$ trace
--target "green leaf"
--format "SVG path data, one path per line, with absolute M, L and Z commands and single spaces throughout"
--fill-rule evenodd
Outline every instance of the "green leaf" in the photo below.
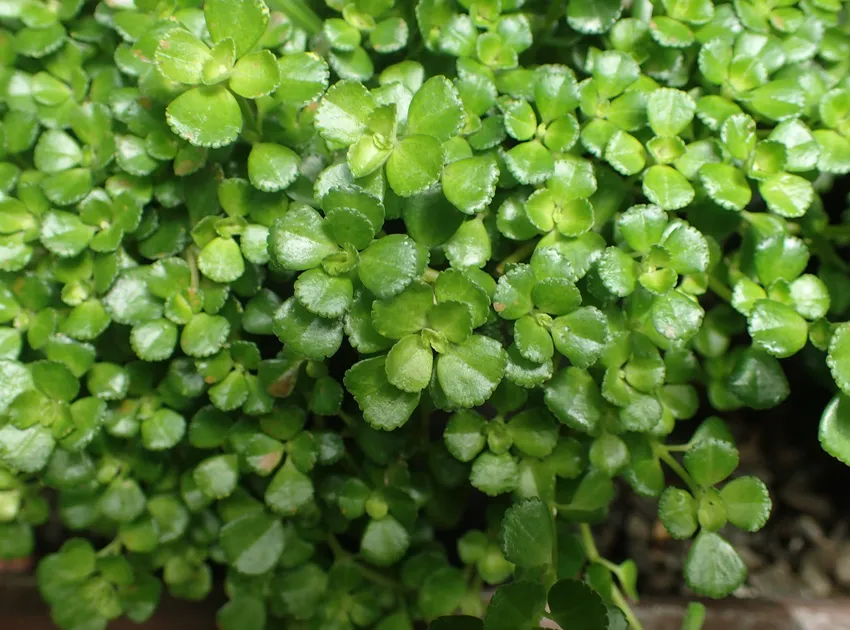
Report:
M 692 98 L 685 92 L 670 88 L 660 88 L 650 93 L 647 97 L 646 103 L 648 122 L 657 136 L 675 136 L 683 132 L 691 122 L 696 111 L 696 105 Z
M 475 459 L 470 474 L 470 481 L 473 486 L 491 497 L 513 491 L 519 485 L 519 469 L 513 457 L 507 452 L 496 455 L 489 452 L 484 452 Z
M 281 81 L 276 98 L 297 106 L 304 106 L 318 99 L 327 87 L 329 80 L 329 70 L 327 64 L 322 57 L 313 52 L 294 52 L 285 54 L 277 60 Z
M 0 429 L 0 462 L 9 469 L 23 473 L 34 473 L 40 471 L 46 466 L 55 446 L 55 441 L 48 428 L 37 424 L 23 430 L 20 430 L 11 424 L 7 424 Z
M 61 257 L 71 257 L 76 256 L 83 252 L 91 241 L 95 233 L 95 228 L 84 224 L 77 215 L 58 210 L 47 212 L 42 218 L 40 232 L 41 243 L 51 252 Z
M 694 190 L 686 178 L 673 168 L 665 165 L 653 165 L 644 173 L 643 192 L 650 201 L 665 210 L 680 210 L 692 202 L 695 194 Z
M 787 305 L 773 300 L 761 299 L 754 302 L 748 316 L 748 331 L 753 340 L 755 347 L 760 348 L 777 357 L 783 358 L 793 355 L 804 347 L 808 338 L 808 324 L 794 309 Z
M 534 363 L 543 363 L 551 360 L 554 355 L 554 345 L 549 332 L 543 323 L 533 316 L 525 316 L 516 321 L 514 328 L 514 339 L 517 349 L 524 358 Z
M 405 392 L 393 386 L 388 380 L 385 356 L 380 356 L 361 361 L 353 365 L 345 374 L 344 383 L 346 388 L 356 400 L 366 421 L 376 429 L 391 430 L 404 425 L 419 403 L 419 394 Z
M 705 272 L 708 267 L 710 255 L 709 246 L 707 241 L 700 231 L 686 224 L 677 222 L 669 226 L 662 241 L 662 245 L 669 255 L 669 259 L 665 265 L 680 274 L 692 274 Z
M 360 545 L 360 553 L 365 560 L 378 567 L 387 567 L 393 565 L 403 557 L 410 545 L 410 536 L 405 528 L 390 515 L 379 520 L 371 519 L 364 530 Z
M 168 80 L 189 85 L 196 85 L 202 82 L 204 66 L 212 57 L 209 48 L 195 35 L 188 31 L 181 28 L 174 28 L 166 32 L 160 41 L 154 57 L 158 71 Z
M 546 405 L 558 420 L 575 430 L 590 434 L 595 433 L 598 425 L 603 416 L 604 404 L 599 388 L 593 378 L 587 371 L 574 367 L 567 367 L 556 375 L 545 387 L 544 398 Z
M 377 240 L 362 252 L 358 270 L 359 279 L 367 289 L 380 299 L 387 299 L 402 292 L 414 279 L 424 271 L 426 260 L 414 241 L 406 235 L 392 234 Z
M 617 247 L 608 247 L 598 261 L 597 266 L 599 276 L 606 289 L 618 297 L 624 297 L 629 295 L 636 289 L 638 268 L 637 263 L 627 254 Z
M 697 513 L 698 506 L 696 501 L 690 493 L 679 488 L 667 487 L 660 497 L 658 507 L 658 516 L 667 532 L 675 539 L 687 539 L 692 537 L 698 528 Z
M 76 398 L 80 389 L 80 384 L 78 380 L 65 364 L 55 361 L 42 361 L 33 362 L 30 366 L 30 371 L 32 375 L 32 381 L 36 389 L 49 398 L 64 402 L 70 402 Z
M 668 221 L 666 213 L 656 205 L 637 205 L 630 208 L 619 218 L 617 225 L 626 242 L 633 250 L 644 253 L 649 251 L 652 246 L 660 242 Z
M 563 628 L 569 628 L 577 630 L 593 630 L 607 626 L 608 613 L 601 597 L 585 583 L 577 580 L 561 580 L 553 585 L 549 591 L 548 597 L 549 607 L 549 617 Z
M 438 381 L 447 398 L 456 405 L 467 408 L 483 404 L 495 390 L 502 378 L 506 369 L 507 357 L 504 349 L 500 343 L 491 338 L 478 335 L 473 335 L 463 343 L 450 346 L 437 360 L 436 372 Z
M 395 147 L 386 164 L 386 171 L 387 179 L 394 192 L 402 197 L 408 197 L 422 192 L 434 184 L 439 180 L 444 158 L 443 147 L 440 141 L 432 136 L 424 135 L 411 135 L 405 138 Z
M 192 474 L 193 480 L 206 496 L 216 499 L 222 499 L 232 494 L 236 487 L 239 474 L 238 459 L 236 455 L 228 454 L 223 454 L 207 458 L 197 465 Z
M 193 145 L 216 148 L 231 144 L 239 135 L 242 129 L 242 115 L 235 97 L 225 88 L 221 86 L 197 87 L 183 93 L 170 103 L 166 109 L 166 120 L 173 132 Z
M 294 296 L 285 301 L 274 315 L 273 332 L 285 345 L 288 349 L 313 360 L 320 360 L 334 355 L 342 343 L 343 331 L 343 321 L 339 318 L 329 319 L 313 314 L 302 305 Z
M 474 214 L 483 210 L 491 203 L 496 191 L 496 186 L 499 176 L 498 163 L 486 156 L 476 156 L 459 160 L 446 165 L 443 169 L 441 178 L 443 194 L 453 205 L 466 214 Z
M 490 237 L 482 220 L 471 220 L 463 223 L 444 246 L 445 254 L 452 267 L 460 269 L 474 267 L 479 268 L 484 267 L 491 257 L 492 253 L 492 247 Z
M 104 516 L 119 523 L 127 523 L 135 520 L 145 509 L 146 499 L 143 492 L 134 479 L 118 479 L 112 481 L 99 498 L 99 507 Z
M 618 0 L 572 0 L 567 7 L 567 22 L 571 28 L 581 33 L 590 34 L 600 34 L 609 30 L 619 18 L 622 12 L 622 3 Z
M 326 233 L 323 220 L 319 213 L 307 206 L 298 206 L 280 218 L 276 219 L 270 230 L 269 243 L 272 255 L 282 267 L 292 270 L 306 270 L 318 266 L 324 258 L 338 251 L 337 247 Z
M 737 467 L 739 459 L 737 449 L 727 441 L 714 438 L 706 438 L 698 441 L 687 451 L 684 461 L 685 467 L 692 476 L 695 482 L 703 487 L 710 487 L 726 479 Z
M 199 313 L 192 318 L 182 331 L 180 339 L 180 345 L 183 352 L 189 356 L 200 358 L 212 356 L 222 348 L 230 332 L 230 325 L 227 319 L 221 316 L 214 316 L 203 313 Z
M 463 462 L 470 462 L 480 453 L 486 444 L 486 430 L 487 423 L 484 417 L 472 410 L 461 410 L 451 415 L 443 434 L 443 440 L 449 452 L 457 459 Z
M 651 313 L 653 326 L 657 332 L 668 339 L 675 341 L 685 341 L 697 333 L 703 321 L 704 312 L 701 306 L 694 300 L 678 290 L 672 290 L 665 294 L 654 298 Z
M 83 158 L 83 154 L 81 148 L 71 136 L 64 132 L 56 130 L 48 130 L 40 136 L 33 154 L 33 161 L 37 169 L 49 173 L 58 173 L 79 166 Z
M 844 394 L 839 392 L 829 402 L 822 413 L 819 426 L 819 438 L 821 445 L 826 452 L 845 463 L 850 462 L 850 399 Z
M 238 60 L 234 66 L 230 77 L 229 86 L 232 91 L 239 95 L 249 99 L 254 99 L 273 93 L 278 87 L 281 80 L 277 60 L 273 53 L 267 50 L 260 50 L 248 54 Z
M 288 188 L 297 178 L 301 160 L 297 154 L 287 147 L 278 144 L 268 143 L 255 143 L 252 148 L 248 158 L 248 174 L 251 184 L 256 188 L 265 192 L 274 192 Z
M 733 157 L 739 160 L 744 160 L 748 157 L 755 147 L 757 139 L 756 132 L 756 123 L 751 117 L 745 114 L 735 114 L 726 119 L 721 128 L 721 139 L 724 144 Z
M 508 170 L 521 184 L 539 184 L 545 182 L 555 171 L 555 162 L 550 152 L 537 140 L 532 140 L 517 145 L 504 154 L 505 164 Z
M 141 424 L 141 437 L 143 446 L 147 449 L 156 451 L 170 449 L 177 445 L 184 436 L 186 429 L 186 422 L 183 416 L 169 409 L 159 409 L 148 418 L 144 419 Z
M 731 165 L 722 163 L 707 163 L 702 166 L 699 172 L 700 181 L 713 201 L 722 207 L 729 210 L 742 210 L 748 205 L 752 197 L 752 192 L 743 171 Z
M 245 265 L 239 245 L 231 238 L 216 237 L 204 246 L 198 257 L 198 268 L 204 276 L 217 283 L 230 283 L 238 279 L 245 272 Z
M 216 626 L 222 630 L 262 630 L 266 623 L 266 603 L 258 597 L 250 595 L 239 595 L 230 600 L 219 609 L 216 616 Z
M 552 561 L 554 539 L 553 520 L 545 503 L 537 498 L 531 498 L 514 505 L 507 510 L 501 524 L 499 539 L 505 558 L 520 567 L 532 568 L 548 564 Z
M 230 38 L 236 43 L 236 57 L 240 58 L 252 49 L 265 32 L 269 19 L 269 10 L 261 0 L 212 0 L 204 4 L 204 15 L 208 31 L 214 43 Z
M 229 564 L 239 572 L 248 575 L 260 575 L 272 569 L 278 561 L 284 548 L 283 528 L 280 519 L 274 518 L 263 511 L 253 511 L 223 525 L 219 534 L 219 543 Z
M 433 363 L 433 353 L 430 346 L 419 334 L 405 336 L 392 347 L 387 355 L 385 366 L 389 383 L 402 391 L 414 393 L 419 392 L 427 387 L 431 379 Z
M 499 278 L 493 300 L 493 308 L 504 319 L 517 319 L 530 312 L 534 305 L 532 298 L 532 292 L 536 283 L 536 278 L 530 266 L 521 263 L 509 269 L 506 274 Z
M 769 209 L 777 214 L 789 218 L 798 218 L 803 216 L 813 203 L 815 194 L 812 183 L 802 177 L 788 173 L 779 173 L 759 183 L 759 190 Z
M 442 76 L 434 76 L 426 81 L 415 94 L 409 105 L 407 131 L 407 135 L 427 135 L 445 141 L 459 132 L 463 121 L 463 106 L 459 95 L 453 84 L 446 78 Z
M 756 409 L 765 409 L 774 407 L 784 401 L 790 392 L 788 381 L 778 360 L 765 352 L 754 348 L 748 348 L 738 357 L 728 381 L 728 387 L 731 393 L 747 406 Z
M 579 368 L 587 368 L 594 364 L 600 356 L 608 340 L 609 333 L 607 319 L 603 313 L 594 307 L 582 307 L 569 314 L 557 318 L 553 321 L 551 331 L 553 340 L 558 351 L 569 359 L 573 365 Z
M 637 138 L 621 130 L 616 130 L 605 146 L 604 153 L 604 159 L 619 173 L 626 176 L 634 175 L 642 171 L 646 164 L 646 157 L 644 147 Z
M 130 343 L 133 350 L 139 358 L 145 361 L 163 361 L 171 356 L 177 343 L 178 331 L 174 323 L 166 319 L 157 319 L 133 327 L 130 336 Z
M 750 532 L 755 532 L 762 528 L 768 520 L 772 506 L 772 504 L 768 490 L 764 483 L 756 477 L 746 476 L 735 479 L 724 486 L 720 493 L 730 522 L 735 526 Z
M 323 97 L 316 114 L 315 123 L 316 129 L 325 140 L 347 146 L 356 142 L 367 129 L 367 122 L 376 106 L 374 96 L 358 81 L 343 80 L 334 84 Z
M 732 546 L 725 539 L 714 533 L 703 531 L 697 537 L 692 545 L 685 562 L 685 579 L 689 587 L 698 594 L 717 599 L 728 596 L 746 580 L 747 574 L 746 566 Z
M 546 591 L 542 584 L 523 580 L 501 586 L 494 594 L 487 608 L 484 619 L 483 630 L 504 630 L 537 627 L 544 613 L 546 601 Z
M 351 280 L 345 277 L 335 277 L 328 275 L 323 269 L 313 269 L 300 274 L 295 283 L 295 294 L 299 302 L 307 308 L 310 312 L 325 318 L 339 318 L 347 312 L 353 301 L 354 288 Z

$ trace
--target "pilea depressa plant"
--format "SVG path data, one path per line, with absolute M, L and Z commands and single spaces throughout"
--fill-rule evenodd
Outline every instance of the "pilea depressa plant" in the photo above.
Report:
M 850 267 L 841 256 L 850 228 L 823 198 L 850 169 L 850 29 L 844 0 L 324 0 L 0 0 L 0 559 L 39 555 L 38 584 L 63 630 L 100 630 L 122 614 L 139 623 L 151 617 L 162 595 L 201 601 L 219 584 L 229 598 L 216 615 L 220 630 L 414 630 L 531 630 L 546 616 L 566 630 L 636 630 L 637 564 L 600 555 L 591 526 L 605 521 L 616 491 L 653 497 L 669 537 L 691 540 L 682 578 L 697 596 L 727 597 L 746 581 L 747 569 L 725 532 L 761 529 L 772 507 L 764 482 L 736 472 L 739 456 L 724 413 L 780 406 L 790 392 L 782 360 L 802 352 L 833 376 L 837 392 L 820 417 L 819 438 L 827 453 L 850 464 Z M 39 525 L 60 521 L 68 536 L 59 550 L 36 546 Z M 684 628 L 701 628 L 703 608 L 693 605 Z

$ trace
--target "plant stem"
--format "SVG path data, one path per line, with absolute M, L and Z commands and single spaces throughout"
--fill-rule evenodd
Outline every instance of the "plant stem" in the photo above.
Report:
M 699 490 L 698 486 L 690 475 L 680 463 L 676 460 L 665 446 L 659 444 L 653 447 L 660 460 L 664 462 L 672 470 L 687 484 L 692 493 L 696 494 Z
M 406 590 L 406 587 L 400 583 L 354 560 L 350 560 L 357 569 L 361 576 L 370 581 L 381 586 L 395 590 Z M 347 560 L 351 559 L 352 554 L 345 550 L 333 534 L 327 536 L 327 542 L 336 560 Z
M 618 571 L 619 567 L 601 556 L 595 543 L 590 525 L 581 522 L 580 527 L 581 540 L 588 560 L 592 563 L 600 564 L 610 570 L 619 579 Z M 632 630 L 643 630 L 642 623 L 638 620 L 625 597 L 620 590 L 618 586 L 613 585 L 612 590 L 612 598 L 614 603 L 624 614 Z
M 510 264 L 521 262 L 532 254 L 537 244 L 537 241 L 529 241 L 518 248 L 510 255 L 500 262 L 496 269 L 496 273 L 499 275 L 504 275 L 506 266 Z
M 835 225 L 829 225 L 824 228 L 822 235 L 831 239 L 839 239 L 850 238 L 850 224 L 839 224 Z
M 258 121 L 253 108 L 253 104 L 249 102 L 249 100 L 244 97 L 236 95 L 236 98 L 242 115 L 246 122 L 250 132 L 253 132 L 246 139 L 253 143 L 261 141 L 262 133 Z
M 322 29 L 323 23 L 322 19 L 313 11 L 307 3 L 302 0 L 272 0 L 270 3 L 273 7 L 281 11 L 299 28 L 307 32 L 310 37 L 317 35 Z
M 731 302 L 732 298 L 732 291 L 718 278 L 712 275 L 709 275 L 708 280 L 708 287 L 720 298 L 727 302 Z
M 643 630 L 643 626 L 628 603 L 625 597 L 618 586 L 613 585 L 612 590 L 612 599 L 614 604 L 622 611 L 626 618 L 629 625 L 632 630 Z
M 197 295 L 200 280 L 197 262 L 197 247 L 194 245 L 190 245 L 186 250 L 184 257 L 190 271 L 190 294 L 193 296 Z

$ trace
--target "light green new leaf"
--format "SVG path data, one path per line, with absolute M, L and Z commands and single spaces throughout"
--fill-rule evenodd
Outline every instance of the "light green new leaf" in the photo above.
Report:
M 551 331 L 555 346 L 561 354 L 567 357 L 573 365 L 583 369 L 589 367 L 595 363 L 601 355 L 609 336 L 607 317 L 601 311 L 594 307 L 582 307 L 569 314 L 557 318 L 553 321 Z
M 710 487 L 724 480 L 734 471 L 738 464 L 739 458 L 737 449 L 727 441 L 714 438 L 699 439 L 687 452 L 684 459 L 685 467 L 692 476 L 695 482 L 703 487 Z
M 315 124 L 317 130 L 325 140 L 347 146 L 356 142 L 367 129 L 367 123 L 376 106 L 374 96 L 358 81 L 344 80 L 336 83 L 327 91 L 320 104 L 316 113 Z
M 797 218 L 802 217 L 813 203 L 815 194 L 812 183 L 802 177 L 788 173 L 779 173 L 759 183 L 759 189 L 761 194 L 770 210 L 782 216 L 789 218 Z

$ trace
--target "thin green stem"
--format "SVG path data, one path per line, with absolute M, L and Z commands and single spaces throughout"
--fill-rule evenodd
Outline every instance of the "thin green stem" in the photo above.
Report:
M 720 298 L 727 302 L 731 302 L 732 298 L 732 291 L 718 278 L 712 275 L 709 275 L 708 280 L 708 287 Z
M 590 562 L 602 565 L 608 569 L 619 579 L 619 566 L 601 556 L 596 545 L 590 526 L 585 523 L 579 525 L 582 543 L 587 557 Z M 617 585 L 613 585 L 612 590 L 612 598 L 614 603 L 624 614 L 632 630 L 643 630 L 643 626 L 634 613 L 625 597 L 622 593 Z
M 850 238 L 850 224 L 842 224 L 838 225 L 827 225 L 822 232 L 823 236 L 833 239 L 841 239 Z
M 350 560 L 362 577 L 378 585 L 395 590 L 406 590 L 406 587 L 400 583 L 358 562 L 351 560 L 352 554 L 345 550 L 334 535 L 330 534 L 327 538 L 327 542 L 336 560 Z
M 682 479 L 693 493 L 695 494 L 699 491 L 699 487 L 694 481 L 690 474 L 685 469 L 673 456 L 669 450 L 663 445 L 657 444 L 654 449 L 660 460 L 662 461 Z
M 637 617 L 623 594 L 618 586 L 614 585 L 612 589 L 612 599 L 614 604 L 622 611 L 626 618 L 629 625 L 632 630 L 643 630 L 643 625 Z
M 190 293 L 193 297 L 197 294 L 199 287 L 200 279 L 197 261 L 198 248 L 194 245 L 190 245 L 185 251 L 184 258 L 190 270 Z
M 343 420 L 344 423 L 349 427 L 354 427 L 356 423 L 355 418 L 345 411 L 340 409 L 337 414 L 338 417 Z
M 120 554 L 123 549 L 123 544 L 120 539 L 116 537 L 112 541 L 102 548 L 96 552 L 96 556 L 101 558 L 111 556 L 115 556 Z
M 247 130 L 246 139 L 252 142 L 259 142 L 262 138 L 262 131 L 254 109 L 254 104 L 244 97 L 236 95 L 236 99 L 246 123 Z
M 521 262 L 530 256 L 533 252 L 538 242 L 533 240 L 525 243 L 518 248 L 510 255 L 500 262 L 496 269 L 496 273 L 499 275 L 504 275 L 507 265 Z

